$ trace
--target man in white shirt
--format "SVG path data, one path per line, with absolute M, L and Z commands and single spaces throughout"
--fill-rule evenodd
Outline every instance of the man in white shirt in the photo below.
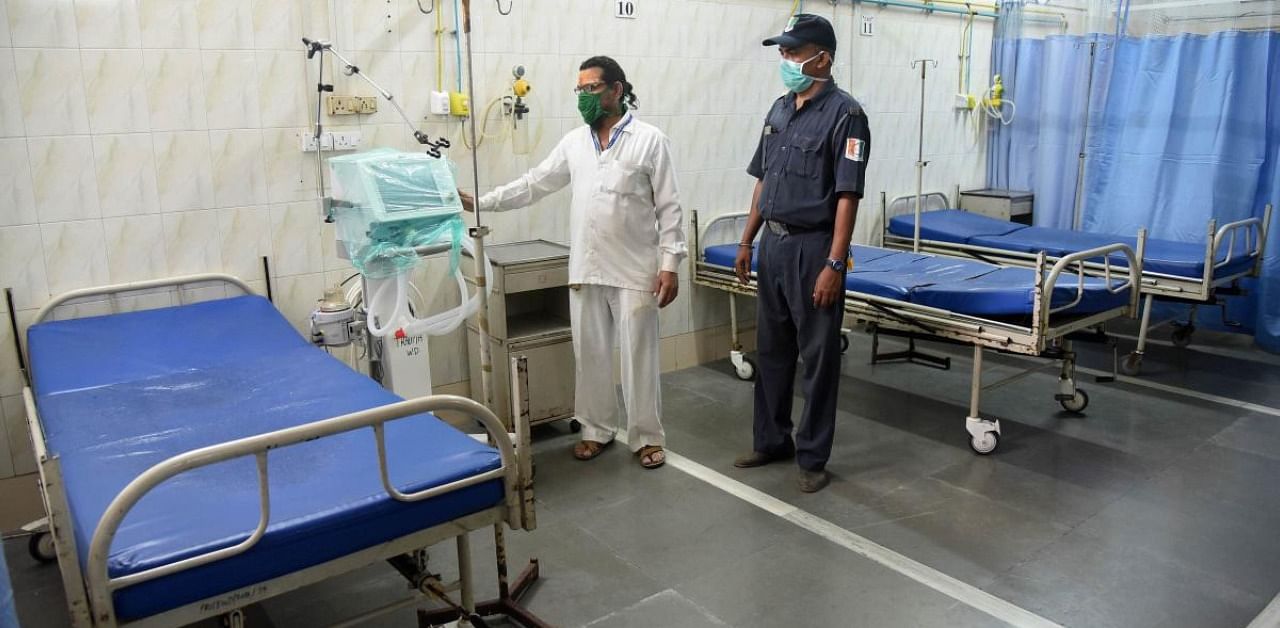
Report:
M 677 270 L 687 253 L 670 143 L 660 130 L 635 118 L 631 110 L 637 100 L 620 66 L 611 57 L 592 57 L 581 65 L 577 88 L 578 106 L 586 125 L 569 132 L 542 163 L 511 183 L 499 187 L 478 199 L 481 211 L 502 211 L 527 206 L 567 185 L 571 186 L 569 276 L 571 321 L 576 362 L 576 416 L 582 425 L 581 440 L 573 450 L 578 460 L 591 460 L 612 443 L 619 427 L 614 389 L 613 350 L 616 340 L 621 349 L 622 389 L 628 420 L 628 443 L 645 468 L 656 468 L 665 462 L 659 375 L 658 310 L 675 300 L 678 290 Z M 471 210 L 475 201 L 463 192 L 463 206 Z

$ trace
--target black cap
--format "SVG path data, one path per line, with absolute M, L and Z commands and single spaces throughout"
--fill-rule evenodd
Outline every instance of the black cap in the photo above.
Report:
M 811 43 L 834 52 L 837 47 L 837 42 L 833 27 L 827 19 L 817 15 L 800 13 L 793 16 L 781 34 L 763 41 L 764 46 L 780 46 L 790 48 L 797 48 L 806 43 Z

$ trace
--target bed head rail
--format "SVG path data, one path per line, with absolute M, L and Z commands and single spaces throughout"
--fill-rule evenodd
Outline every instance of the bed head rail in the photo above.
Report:
M 701 255 L 701 248 L 720 245 L 738 243 L 743 234 L 749 218 L 749 214 L 745 212 L 736 212 L 720 215 L 711 220 L 702 230 L 698 240 L 699 249 L 696 254 Z
M 226 283 L 240 289 L 246 294 L 253 294 L 253 290 L 240 278 L 228 274 L 216 273 L 205 273 L 142 281 L 107 285 L 69 291 L 56 296 L 39 309 L 32 324 L 42 323 L 56 308 L 73 300 L 96 296 L 108 296 L 117 294 L 158 288 L 177 287 L 195 283 L 212 282 Z
M 898 216 L 913 214 L 917 215 L 913 240 L 913 249 L 918 252 L 920 247 L 920 223 L 917 213 L 950 208 L 951 204 L 945 194 L 940 192 L 931 192 L 921 195 L 919 212 L 917 212 L 917 199 L 915 195 L 900 196 L 885 204 L 882 195 L 882 223 L 881 227 L 884 233 L 888 233 L 891 219 Z
M 398 501 L 419 501 L 495 479 L 503 479 L 508 522 L 514 527 L 518 525 L 519 464 L 510 438 L 500 420 L 487 408 L 474 400 L 452 395 L 434 395 L 376 407 L 336 417 L 218 444 L 177 455 L 153 466 L 129 483 L 109 504 L 92 536 L 87 564 L 88 587 L 95 622 L 110 625 L 116 623 L 112 595 L 113 591 L 238 555 L 252 548 L 265 534 L 270 518 L 270 501 L 267 458 L 272 450 L 364 428 L 373 428 L 376 438 L 382 482 L 386 492 Z M 235 545 L 129 575 L 113 578 L 108 574 L 108 559 L 115 534 L 128 513 L 148 492 L 167 480 L 188 471 L 228 460 L 252 456 L 256 458 L 260 497 L 260 517 L 257 527 L 247 539 Z M 388 476 L 383 427 L 386 422 L 428 412 L 453 411 L 467 414 L 481 423 L 500 453 L 502 464 L 499 468 L 433 488 L 406 494 L 394 488 Z

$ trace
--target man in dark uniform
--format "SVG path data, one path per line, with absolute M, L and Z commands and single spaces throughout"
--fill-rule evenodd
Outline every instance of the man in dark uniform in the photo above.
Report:
M 763 226 L 757 269 L 758 293 L 758 373 L 755 390 L 753 451 L 735 460 L 736 467 L 756 467 L 795 456 L 800 469 L 798 485 L 803 492 L 819 491 L 830 480 L 825 468 L 832 447 L 840 371 L 840 337 L 848 250 L 858 205 L 863 195 L 870 140 L 868 121 L 858 102 L 834 84 L 830 74 L 837 43 L 832 25 L 819 15 L 797 14 L 780 35 L 762 43 L 779 46 L 782 81 L 789 91 L 772 105 L 748 173 L 757 178 L 748 223 L 740 241 L 735 267 L 740 282 L 748 283 L 755 237 Z M 792 404 L 797 358 L 802 358 L 805 405 L 793 439 Z

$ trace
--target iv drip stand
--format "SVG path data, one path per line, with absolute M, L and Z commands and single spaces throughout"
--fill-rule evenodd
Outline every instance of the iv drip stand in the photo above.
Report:
M 919 59 L 911 62 L 912 69 L 919 66 L 921 83 L 920 94 L 920 108 L 918 134 L 918 150 L 916 166 L 916 189 L 914 213 L 914 225 L 913 252 L 919 252 L 921 240 L 921 219 L 923 192 L 923 172 L 928 163 L 923 160 L 923 133 L 925 110 L 925 92 L 927 69 L 931 64 L 935 69 L 939 63 L 935 60 L 929 59 Z

